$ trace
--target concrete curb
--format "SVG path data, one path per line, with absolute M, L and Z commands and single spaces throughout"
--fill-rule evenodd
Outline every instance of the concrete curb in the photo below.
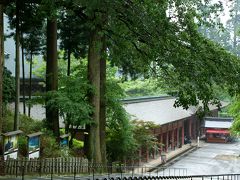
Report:
M 152 167 L 151 170 L 150 168 L 148 172 L 151 172 L 157 169 L 158 168 L 167 168 L 173 164 L 175 162 L 182 157 L 194 151 L 195 150 L 196 150 L 201 147 L 194 146 L 190 146 L 190 147 L 183 151 L 175 154 L 175 155 L 170 156 L 170 158 L 167 158 L 166 163 L 159 162 L 161 163 L 159 164 L 155 164 L 155 167 Z
M 163 164 L 163 163 L 159 164 L 161 165 L 157 167 L 166 167 L 166 168 L 173 164 L 174 161 L 175 163 L 177 159 L 179 159 L 184 156 L 198 149 L 200 147 L 195 146 L 191 146 L 190 148 L 185 151 L 181 152 L 178 154 L 168 159 L 167 158 L 167 162 Z

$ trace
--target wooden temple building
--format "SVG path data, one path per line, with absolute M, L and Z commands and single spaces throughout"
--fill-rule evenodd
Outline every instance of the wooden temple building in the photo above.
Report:
M 161 97 L 153 97 L 134 99 L 124 100 L 124 106 L 127 112 L 131 115 L 133 120 L 151 121 L 160 126 L 152 131 L 155 137 L 157 137 L 159 143 L 163 144 L 163 146 L 159 147 L 158 151 L 150 153 L 154 156 L 155 156 L 163 152 L 173 151 L 177 148 L 181 148 L 183 144 L 189 143 L 191 140 L 195 140 L 200 134 L 200 129 L 201 125 L 199 120 L 196 114 L 198 107 L 191 107 L 187 110 L 180 107 L 174 107 L 174 103 L 176 98 L 169 96 L 163 96 Z M 143 161 L 148 161 L 150 152 L 149 154 L 148 150 L 142 150 L 140 156 Z M 210 112 L 209 116 L 218 116 L 218 108 L 215 106 L 209 106 Z M 226 106 L 226 102 L 225 105 L 222 106 Z

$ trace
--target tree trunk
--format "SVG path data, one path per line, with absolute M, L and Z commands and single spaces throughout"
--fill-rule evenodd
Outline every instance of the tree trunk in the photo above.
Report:
M 100 64 L 101 42 L 101 37 L 98 29 L 96 28 L 91 32 L 90 37 L 88 55 L 88 79 L 90 83 L 93 87 L 94 88 L 94 92 L 89 93 L 89 98 L 90 102 L 93 107 L 92 119 L 93 121 L 90 126 L 89 133 L 89 149 L 87 153 L 88 159 L 94 163 L 100 163 L 102 162 L 100 145 L 100 130 L 99 132 L 100 126 L 99 116 L 100 112 Z
M 102 39 L 103 46 L 101 51 L 100 68 L 100 141 L 102 157 L 102 163 L 106 164 L 107 163 L 106 150 L 106 95 L 105 97 L 106 93 L 106 42 L 105 35 Z
M 46 75 L 46 91 L 48 92 L 53 91 L 57 91 L 58 87 L 58 71 L 57 52 L 57 23 L 56 19 L 52 19 L 47 21 L 47 56 Z M 59 120 L 58 109 L 56 108 L 51 108 L 48 106 L 46 106 L 46 117 L 48 128 L 53 131 L 54 134 L 57 139 L 58 143 L 59 141 Z M 48 101 L 48 100 L 49 99 L 45 100 Z
M 4 18 L 3 13 L 4 9 L 3 8 L 3 4 L 0 4 L 0 134 L 2 134 L 3 126 L 3 74 L 4 56 Z M 4 163 L 3 158 L 4 160 L 3 151 L 3 142 L 0 142 L 0 154 L 1 152 L 0 159 L 0 164 L 1 166 L 0 171 L 0 175 L 4 175 L 5 173 Z
M 90 140 L 89 136 L 90 132 L 90 125 L 88 124 L 87 123 L 85 128 L 84 135 L 84 150 L 83 148 L 84 152 L 85 156 L 86 155 L 89 160 L 90 160 L 90 156 L 89 158 L 90 154 L 89 152 L 90 146 Z
M 71 52 L 68 48 L 67 55 L 67 76 L 70 76 L 71 66 L 70 68 L 71 64 Z M 70 127 L 69 118 L 69 113 L 67 113 L 66 116 L 65 129 L 65 133 L 69 133 L 69 125 Z M 73 135 L 74 134 L 71 134 L 71 140 Z
M 2 133 L 3 118 L 2 114 L 3 116 L 3 71 L 4 55 L 4 27 L 3 10 L 3 4 L 0 4 L 0 133 Z
M 16 91 L 15 104 L 14 124 L 14 130 L 18 130 L 19 128 L 19 108 L 20 90 L 20 63 L 19 52 L 20 40 L 19 23 L 19 6 L 18 2 L 20 1 L 16 1 L 16 38 L 15 42 L 16 46 L 16 52 L 15 75 L 15 82 L 16 88 L 15 86 Z
M 72 125 L 71 132 L 71 136 L 69 142 L 69 147 L 72 148 L 73 146 L 73 140 L 76 136 L 77 131 L 77 127 L 75 130 Z
M 233 29 L 234 30 L 233 35 L 233 46 L 234 52 L 237 56 L 238 55 L 237 44 L 238 27 L 238 18 L 237 20 L 238 12 L 238 0 L 236 0 L 236 2 L 234 10 L 235 11 Z
M 33 56 L 32 52 L 31 51 L 30 58 L 30 67 L 29 82 L 29 100 L 31 100 L 32 92 L 32 70 Z M 28 108 L 28 115 L 30 118 L 31 114 L 31 106 L 29 103 Z
M 23 97 L 23 114 L 26 114 L 26 108 L 25 93 L 25 88 L 26 90 L 25 85 L 25 66 L 24 68 L 25 60 L 24 51 L 23 42 L 21 43 L 22 47 L 21 50 L 22 48 L 22 91 L 23 95 L 22 93 Z M 21 34 L 22 42 L 23 40 L 23 34 Z

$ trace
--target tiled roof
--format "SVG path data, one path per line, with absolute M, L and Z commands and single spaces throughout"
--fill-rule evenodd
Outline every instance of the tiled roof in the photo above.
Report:
M 230 128 L 233 122 L 233 118 L 231 117 L 226 118 L 216 117 L 205 117 L 204 119 L 205 123 L 204 127 L 211 128 L 228 128 L 226 129 Z
M 136 120 L 151 121 L 155 123 L 160 125 L 190 117 L 191 115 L 195 114 L 195 113 L 198 108 L 199 107 L 191 107 L 187 110 L 180 107 L 175 108 L 174 105 L 176 98 L 168 96 L 163 96 L 165 97 L 144 98 L 127 100 L 123 101 L 125 110 L 131 115 L 131 118 Z M 212 110 L 217 109 L 217 107 L 212 105 L 209 107 L 211 111 Z M 222 103 L 224 107 L 225 105 L 226 107 L 226 103 Z

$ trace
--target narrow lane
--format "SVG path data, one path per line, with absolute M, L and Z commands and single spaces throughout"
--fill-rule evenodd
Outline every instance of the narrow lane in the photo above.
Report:
M 239 158 L 240 150 L 240 143 L 239 141 L 234 143 L 229 144 L 211 143 L 204 143 L 203 147 L 200 148 L 179 159 L 177 162 L 169 166 L 168 168 L 186 168 L 187 170 L 187 174 L 190 175 L 199 175 L 206 174 L 204 175 L 217 174 L 239 173 L 240 173 L 240 156 Z

